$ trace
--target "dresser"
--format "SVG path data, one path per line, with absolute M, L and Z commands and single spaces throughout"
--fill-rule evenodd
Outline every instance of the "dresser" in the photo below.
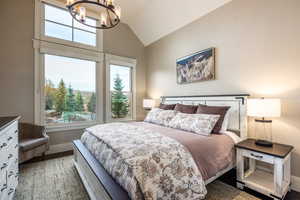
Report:
M 0 117 L 0 200 L 9 200 L 13 199 L 16 188 L 18 184 L 18 123 L 19 117 Z

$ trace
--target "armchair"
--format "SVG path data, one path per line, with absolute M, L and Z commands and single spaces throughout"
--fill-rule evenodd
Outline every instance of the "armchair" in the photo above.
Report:
M 27 123 L 19 123 L 19 163 L 22 163 L 31 159 L 38 156 L 44 156 L 46 151 L 49 150 L 49 137 L 46 133 L 46 131 L 45 127 Z

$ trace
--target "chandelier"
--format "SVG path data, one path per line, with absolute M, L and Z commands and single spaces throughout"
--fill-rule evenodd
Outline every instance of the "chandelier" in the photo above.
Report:
M 66 6 L 68 9 L 73 18 L 77 21 L 89 27 L 100 29 L 109 29 L 115 27 L 120 21 L 121 13 L 121 9 L 119 6 L 115 5 L 113 0 L 67 0 L 67 4 Z M 100 23 L 93 24 L 89 23 L 88 22 L 86 15 L 87 11 L 94 12 L 100 19 Z

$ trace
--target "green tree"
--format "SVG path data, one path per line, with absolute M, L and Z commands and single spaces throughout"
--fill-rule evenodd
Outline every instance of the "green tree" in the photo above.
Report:
M 59 83 L 58 89 L 56 90 L 55 95 L 55 108 L 56 112 L 60 113 L 61 115 L 65 108 L 65 103 L 66 89 L 65 84 L 62 78 Z
M 122 80 L 118 74 L 117 73 L 117 77 L 114 80 L 114 88 L 113 86 L 114 91 L 112 93 L 111 107 L 112 111 L 112 116 L 115 118 L 122 118 L 126 117 L 129 111 L 129 105 L 128 98 L 124 93 L 123 91 L 122 91 L 124 87 L 122 81 Z
M 79 112 L 83 112 L 84 110 L 84 103 L 82 95 L 80 91 L 78 92 L 77 92 L 76 96 L 75 100 L 76 98 L 76 105 L 75 110 Z
M 53 107 L 55 99 L 55 95 L 56 89 L 55 90 L 54 85 L 51 80 L 46 80 L 45 87 L 45 94 L 46 100 L 45 104 L 46 102 L 45 108 L 46 106 L 46 110 L 50 110 L 54 108 Z
M 92 94 L 89 100 L 87 107 L 88 107 L 88 111 L 92 113 L 96 113 L 96 97 L 95 93 L 92 93 Z
M 74 112 L 76 108 L 76 105 L 75 96 L 72 88 L 70 84 L 67 91 L 67 95 L 65 97 L 65 111 L 70 112 Z

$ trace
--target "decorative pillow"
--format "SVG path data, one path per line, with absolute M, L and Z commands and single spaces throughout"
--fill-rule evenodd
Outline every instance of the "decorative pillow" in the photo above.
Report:
M 143 121 L 148 122 L 161 125 L 168 126 L 170 121 L 174 118 L 177 112 L 173 110 L 165 110 L 158 108 L 153 108 L 148 114 L 145 119 L 145 120 Z
M 228 129 L 230 116 L 230 112 L 228 111 L 227 111 L 224 117 L 224 118 L 220 132 L 221 133 L 223 134 L 224 131 L 225 133 Z
M 174 109 L 176 105 L 177 104 L 163 104 L 161 102 L 159 107 L 160 109 L 169 110 L 174 110 Z
M 202 135 L 209 136 L 211 133 L 220 116 L 218 115 L 198 114 L 193 114 L 177 113 L 175 117 L 170 121 L 169 126 L 169 127 L 173 128 L 180 129 L 196 133 Z
M 225 116 L 230 107 L 228 106 L 213 106 L 199 105 L 196 113 L 199 114 L 209 114 L 220 115 L 220 117 L 218 121 L 212 131 L 213 133 L 217 133 L 218 134 L 222 128 L 222 126 L 224 119 Z M 225 121 L 225 123 L 226 123 L 228 124 L 229 123 Z M 226 129 L 228 128 L 224 126 Z
M 196 113 L 198 106 L 191 105 L 177 104 L 176 105 L 174 109 L 175 110 L 182 113 L 192 114 Z

